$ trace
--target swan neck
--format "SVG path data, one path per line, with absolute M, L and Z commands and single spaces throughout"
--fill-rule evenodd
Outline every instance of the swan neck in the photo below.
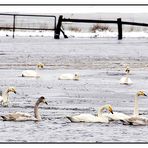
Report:
M 7 90 L 5 90 L 2 94 L 3 102 L 7 102 L 8 100 L 8 95 L 9 91 Z
M 126 76 L 126 77 L 125 81 L 128 82 L 128 78 L 129 74 L 127 71 Z
M 102 111 L 103 113 L 104 106 L 103 106 L 99 108 L 98 111 L 98 116 L 102 116 Z
M 37 120 L 41 120 L 41 118 L 38 107 L 40 103 L 37 101 L 34 108 L 34 115 Z
M 138 116 L 139 115 L 138 102 L 138 95 L 136 93 L 135 97 L 134 106 L 134 116 Z

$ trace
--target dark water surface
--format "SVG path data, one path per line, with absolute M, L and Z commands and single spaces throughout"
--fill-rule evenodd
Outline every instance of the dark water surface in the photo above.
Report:
M 17 90 L 17 94 L 10 94 L 10 104 L 8 108 L 0 107 L 0 114 L 5 114 L 16 111 L 29 113 L 33 115 L 33 107 L 38 97 L 45 96 L 49 105 L 41 105 L 40 110 L 43 120 L 40 122 L 6 122 L 0 121 L 0 142 L 148 142 L 148 126 L 126 126 L 119 122 L 111 122 L 110 124 L 88 123 L 72 123 L 65 117 L 68 115 L 76 115 L 80 113 L 87 113 L 96 114 L 99 106 L 106 104 L 111 104 L 114 111 L 123 112 L 129 114 L 133 114 L 134 98 L 135 93 L 139 90 L 144 90 L 148 94 L 148 65 L 147 61 L 148 57 L 148 42 L 146 38 L 125 39 L 121 41 L 106 38 L 102 39 L 66 39 L 56 40 L 49 38 L 36 38 L 0 38 L 0 86 L 3 90 L 9 86 L 15 86 Z M 22 71 L 26 69 L 35 69 L 35 64 L 42 61 L 45 65 L 45 69 L 39 71 L 41 78 L 26 78 L 20 77 Z M 124 75 L 124 65 L 129 64 L 131 68 L 131 73 L 130 77 L 134 83 L 133 85 L 129 86 L 120 85 L 119 82 L 120 78 Z M 73 73 L 78 71 L 80 74 L 80 81 L 70 81 L 58 80 L 58 76 L 63 73 Z M 140 113 L 147 117 L 148 114 L 148 97 L 139 97 L 139 105 Z

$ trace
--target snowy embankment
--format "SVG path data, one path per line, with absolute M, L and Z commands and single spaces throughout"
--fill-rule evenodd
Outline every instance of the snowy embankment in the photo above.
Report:
M 104 31 L 101 32 L 97 31 L 95 33 L 87 32 L 77 32 L 69 31 L 65 31 L 65 33 L 68 37 L 73 38 L 96 38 L 103 37 L 101 38 L 106 37 L 118 37 L 118 32 Z M 52 37 L 54 36 L 54 32 L 52 31 L 17 31 L 14 33 L 17 38 L 17 36 L 22 37 L 20 36 L 25 37 L 23 36 L 30 37 Z M 133 32 L 123 32 L 123 37 L 148 37 L 148 32 L 140 31 L 142 32 L 137 32 L 131 31 Z M 10 37 L 14 34 L 13 33 L 12 31 L 5 31 L 1 30 L 0 32 L 0 36 L 3 36 Z M 61 32 L 61 37 L 63 37 L 62 33 Z

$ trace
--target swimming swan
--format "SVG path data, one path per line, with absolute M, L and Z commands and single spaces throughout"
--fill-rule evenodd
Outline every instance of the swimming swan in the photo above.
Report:
M 138 101 L 138 96 L 148 96 L 142 91 L 140 91 L 136 94 L 135 99 L 134 114 L 133 115 L 129 117 L 124 119 L 125 120 L 120 120 L 124 123 L 122 124 L 138 125 L 148 125 L 148 118 L 141 116 L 139 116 Z
M 45 66 L 43 65 L 45 64 L 39 63 L 38 62 L 36 70 L 24 70 L 22 73 L 22 77 L 40 77 L 40 76 L 37 71 L 37 69 L 41 69 Z
M 12 92 L 16 94 L 16 88 L 14 87 L 8 87 L 3 93 L 2 91 L 2 96 L 0 96 L 0 101 L 3 107 L 4 105 L 4 107 L 8 106 L 9 102 L 9 98 L 7 97 L 9 97 L 9 93 Z
M 78 73 L 73 74 L 69 73 L 65 74 L 61 74 L 58 79 L 61 80 L 79 80 L 80 76 Z
M 120 121 L 122 121 L 124 125 L 148 125 L 148 118 L 144 117 L 132 117 L 122 120 Z
M 47 103 L 44 97 L 43 96 L 39 98 L 36 103 L 34 109 L 34 117 L 31 115 L 27 113 L 18 112 L 12 113 L 6 114 L 8 115 L 3 115 L 1 116 L 4 122 L 5 121 L 40 121 L 41 119 L 40 113 L 39 112 L 38 107 L 40 103 L 44 103 L 47 104 Z
M 114 121 L 120 120 L 124 120 L 134 116 L 134 117 L 138 117 L 139 115 L 138 100 L 138 96 L 148 96 L 142 91 L 138 91 L 135 96 L 134 103 L 134 110 L 133 115 L 127 115 L 123 113 L 114 112 L 114 114 L 104 113 L 103 116 L 107 116 L 107 117 L 111 119 L 109 120 L 116 120 Z
M 126 76 L 122 77 L 120 80 L 120 84 L 123 84 L 128 85 L 133 84 L 133 83 L 129 77 L 130 69 L 127 65 L 125 71 L 126 72 Z
M 109 110 L 113 115 L 113 111 L 111 105 L 105 105 L 101 107 L 100 107 L 98 111 L 98 115 L 96 116 L 89 114 L 82 114 L 74 116 L 68 116 L 67 118 L 72 122 L 95 122 L 108 123 L 109 122 L 108 118 L 102 115 L 103 110 L 105 109 Z

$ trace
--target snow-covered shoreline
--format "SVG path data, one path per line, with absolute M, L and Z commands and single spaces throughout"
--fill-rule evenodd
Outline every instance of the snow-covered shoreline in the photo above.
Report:
M 97 31 L 96 33 L 86 32 L 79 32 L 69 31 L 65 31 L 65 34 L 70 38 L 102 38 L 107 37 L 114 38 L 118 37 L 118 32 L 104 31 L 100 32 L 102 31 Z M 54 37 L 54 32 L 52 31 L 17 31 L 14 33 L 16 37 Z M 136 37 L 136 38 L 139 37 L 147 38 L 148 36 L 148 32 L 141 31 L 137 32 L 131 31 L 133 32 L 123 32 L 123 36 L 124 38 L 133 37 L 133 38 Z M 5 31 L 1 30 L 0 32 L 0 36 L 7 37 L 12 37 L 13 33 L 12 31 Z M 62 39 L 63 37 L 62 32 L 60 36 Z

